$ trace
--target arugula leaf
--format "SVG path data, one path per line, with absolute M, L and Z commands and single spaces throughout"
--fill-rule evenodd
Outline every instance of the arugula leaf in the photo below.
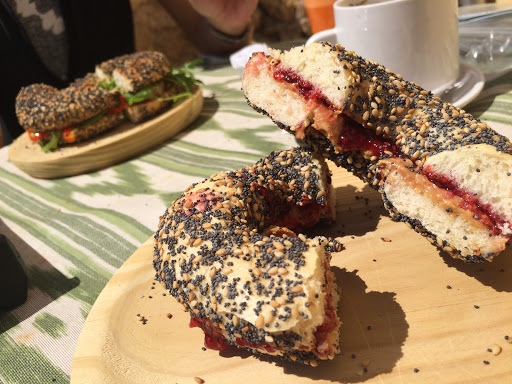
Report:
M 46 153 L 54 150 L 57 149 L 59 140 L 61 135 L 61 131 L 50 131 L 51 139 L 45 144 L 40 143 L 42 151 Z
M 165 75 L 171 80 L 173 80 L 184 86 L 187 92 L 191 92 L 194 84 L 198 83 L 202 83 L 200 80 L 196 79 L 193 70 L 197 65 L 204 61 L 201 59 L 198 59 L 185 63 L 182 69 L 177 68 L 173 68 Z
M 112 90 L 116 88 L 117 88 L 117 86 L 114 79 L 113 79 L 109 82 L 108 82 L 105 80 L 101 81 L 98 85 L 100 87 L 108 90 Z
M 105 115 L 107 111 L 106 110 L 102 112 L 101 112 L 94 116 L 88 119 L 81 122 L 80 125 L 82 128 L 94 123 L 101 119 Z
M 156 84 L 152 84 L 152 85 L 142 89 L 135 93 L 132 93 L 128 92 L 123 94 L 124 97 L 127 103 L 130 105 L 144 101 L 150 98 L 151 96 L 152 90 L 155 85 Z
M 171 101 L 176 102 L 181 99 L 189 97 L 193 95 L 189 92 L 185 92 L 174 95 L 165 97 L 163 97 L 157 98 L 158 101 Z

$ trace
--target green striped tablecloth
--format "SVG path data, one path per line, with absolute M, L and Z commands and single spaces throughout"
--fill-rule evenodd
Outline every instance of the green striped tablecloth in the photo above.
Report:
M 248 107 L 241 91 L 240 77 L 229 66 L 215 69 L 198 71 L 198 76 L 204 83 L 205 102 L 203 111 L 197 120 L 177 137 L 157 149 L 137 158 L 98 172 L 57 180 L 34 179 L 17 169 L 7 158 L 7 147 L 0 150 L 0 233 L 6 234 L 18 249 L 28 269 L 29 293 L 27 303 L 12 311 L 0 314 L 0 381 L 5 384 L 68 383 L 75 345 L 84 322 L 95 300 L 109 279 L 121 265 L 156 229 L 158 218 L 173 199 L 192 183 L 225 169 L 235 169 L 254 162 L 271 151 L 297 145 L 293 137 L 278 130 L 271 122 Z M 480 96 L 465 109 L 485 120 L 501 133 L 512 136 L 512 72 L 488 83 Z

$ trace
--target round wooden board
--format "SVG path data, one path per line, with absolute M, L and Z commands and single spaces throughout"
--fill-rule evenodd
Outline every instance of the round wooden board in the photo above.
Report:
M 512 256 L 509 251 L 497 257 L 493 263 L 467 264 L 440 253 L 424 238 L 402 223 L 392 222 L 384 209 L 379 195 L 343 169 L 331 167 L 336 193 L 338 218 L 335 224 L 317 227 L 311 234 L 322 234 L 337 237 L 346 248 L 333 256 L 332 265 L 341 292 L 340 316 L 343 323 L 341 335 L 344 354 L 331 361 L 323 362 L 316 368 L 281 361 L 275 358 L 259 357 L 235 348 L 224 351 L 203 350 L 203 334 L 198 328 L 189 328 L 189 316 L 159 284 L 153 285 L 152 238 L 143 244 L 126 262 L 113 277 L 97 300 L 86 321 L 76 347 L 71 374 L 71 384 L 95 383 L 150 384 L 195 383 L 194 377 L 201 377 L 206 383 L 260 383 L 270 384 L 354 383 L 503 383 L 510 379 L 512 372 L 512 346 L 504 337 L 512 334 Z M 502 348 L 499 356 L 487 351 L 494 343 Z M 148 320 L 145 325 L 140 320 L 141 316 Z
M 31 141 L 25 133 L 11 143 L 8 153 L 9 160 L 26 173 L 37 178 L 49 179 L 77 175 L 111 166 L 135 156 L 163 143 L 194 121 L 201 111 L 203 103 L 202 89 L 197 86 L 192 96 L 165 112 L 147 121 L 137 125 L 128 122 L 124 122 L 114 129 L 96 138 L 75 145 L 62 147 L 55 151 L 47 153 L 43 152 L 38 144 Z

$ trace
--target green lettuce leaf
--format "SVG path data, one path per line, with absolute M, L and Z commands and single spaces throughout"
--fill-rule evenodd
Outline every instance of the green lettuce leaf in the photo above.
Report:
M 42 144 L 40 141 L 41 148 L 43 152 L 49 152 L 54 150 L 57 149 L 59 140 L 61 135 L 61 131 L 52 131 L 50 132 L 51 138 L 46 144 Z

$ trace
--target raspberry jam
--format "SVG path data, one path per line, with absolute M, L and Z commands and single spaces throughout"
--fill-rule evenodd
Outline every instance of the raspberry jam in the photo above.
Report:
M 276 70 L 273 75 L 274 79 L 277 81 L 285 81 L 292 84 L 297 84 L 298 88 L 298 92 L 306 99 L 312 99 L 317 98 L 321 99 L 326 100 L 320 91 L 310 82 L 305 80 L 290 70 L 282 69 L 284 70 Z
M 302 232 L 305 229 L 312 227 L 320 220 L 321 212 L 328 208 L 319 204 L 315 201 L 304 198 L 302 206 L 299 206 L 294 203 L 286 203 L 282 201 L 275 196 L 271 195 L 267 189 L 254 183 L 253 186 L 258 193 L 264 197 L 269 207 L 270 214 L 269 217 L 269 222 L 276 226 L 285 227 L 296 233 Z
M 374 156 L 383 157 L 385 151 L 393 153 L 393 155 L 398 156 L 398 151 L 396 147 L 388 142 L 380 139 L 372 132 L 345 115 L 341 115 L 343 122 L 342 128 L 338 143 L 332 143 L 339 146 L 342 151 L 370 151 Z M 303 96 L 306 100 L 315 100 L 318 107 L 327 109 L 332 111 L 336 110 L 318 88 L 289 69 L 278 69 L 274 71 L 273 76 L 276 81 L 284 81 L 297 86 L 299 94 Z
M 396 157 L 399 157 L 399 153 L 396 146 L 390 144 L 390 143 L 380 139 L 373 133 L 351 119 L 345 116 L 344 125 L 340 136 L 338 145 L 342 148 L 343 151 L 370 151 L 375 156 L 382 157 L 385 153 L 385 151 L 390 152 Z
M 197 327 L 201 328 L 203 331 L 205 336 L 204 343 L 205 347 L 214 350 L 223 350 L 227 348 L 224 338 L 220 329 L 213 326 L 211 322 L 207 319 L 202 319 L 195 317 L 191 317 L 189 325 L 190 328 Z
M 433 183 L 437 186 L 461 198 L 459 205 L 459 207 L 472 213 L 474 218 L 478 219 L 481 223 L 492 230 L 494 235 L 502 235 L 500 228 L 506 227 L 507 222 L 496 213 L 492 209 L 491 205 L 483 203 L 478 196 L 463 188 L 451 178 L 447 176 L 435 173 L 434 170 L 427 166 L 423 170 L 423 174 Z M 512 236 L 508 234 L 509 242 Z

